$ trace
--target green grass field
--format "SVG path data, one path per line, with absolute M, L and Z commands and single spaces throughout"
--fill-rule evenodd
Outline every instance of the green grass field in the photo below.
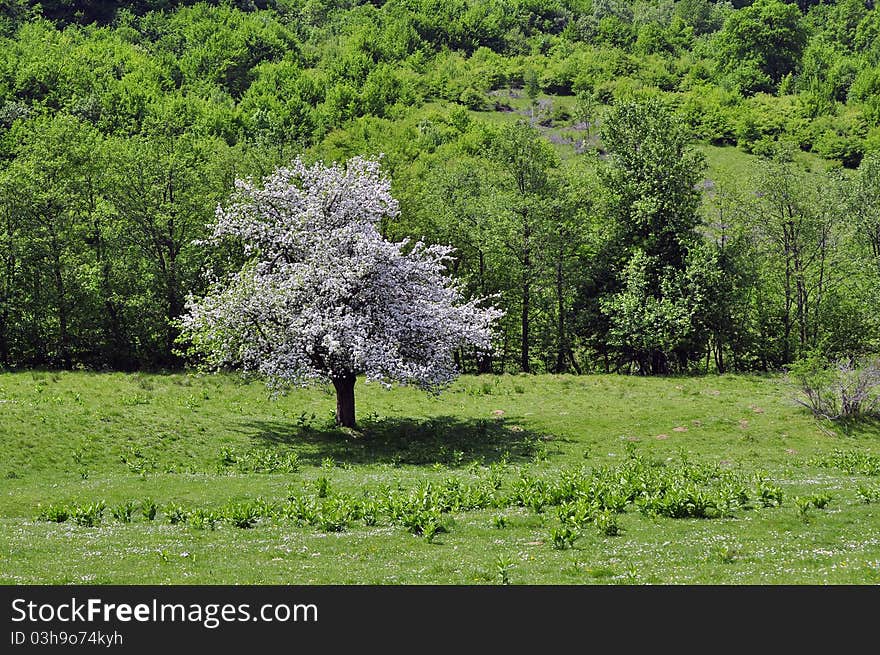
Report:
M 331 427 L 334 398 L 328 389 L 299 390 L 272 400 L 262 384 L 219 376 L 28 372 L 0 375 L 0 583 L 242 583 L 667 584 L 880 583 L 880 426 L 820 424 L 791 401 L 792 391 L 781 377 L 642 378 L 618 376 L 536 376 L 464 377 L 436 398 L 411 389 L 385 390 L 374 384 L 357 384 L 360 433 L 343 433 Z M 145 514 L 151 499 L 158 511 L 151 521 Z

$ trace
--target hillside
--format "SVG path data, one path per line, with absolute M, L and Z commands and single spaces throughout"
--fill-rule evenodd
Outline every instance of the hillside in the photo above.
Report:
M 809 353 L 855 357 L 875 350 L 880 332 L 875 314 L 880 250 L 880 8 L 864 0 L 821 2 L 674 0 L 357 1 L 42 3 L 10 0 L 0 23 L 0 208 L 4 256 L 0 265 L 0 366 L 175 371 L 187 364 L 177 326 L 189 296 L 208 289 L 207 272 L 221 276 L 243 263 L 235 243 L 227 253 L 200 247 L 218 205 L 229 203 L 235 179 L 263 176 L 294 159 L 340 161 L 358 155 L 381 158 L 402 212 L 382 227 L 389 239 L 419 238 L 457 248 L 450 270 L 470 296 L 491 297 L 506 312 L 492 360 L 462 351 L 458 361 L 466 371 L 594 371 L 650 374 L 780 370 Z M 526 146 L 542 156 L 516 171 L 509 154 Z M 513 182 L 526 172 L 541 183 L 519 191 Z

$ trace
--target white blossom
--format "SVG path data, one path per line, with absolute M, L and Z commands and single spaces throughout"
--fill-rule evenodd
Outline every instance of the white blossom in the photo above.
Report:
M 356 374 L 387 385 L 397 381 L 435 391 L 457 377 L 453 354 L 459 347 L 491 352 L 494 323 L 503 313 L 481 299 L 465 300 L 459 285 L 445 272 L 453 250 L 445 246 L 386 241 L 377 229 L 381 218 L 395 218 L 400 211 L 376 160 L 355 157 L 343 165 L 306 165 L 298 158 L 289 168 L 279 168 L 259 185 L 239 180 L 230 205 L 216 211 L 216 221 L 203 245 L 214 248 L 230 238 L 242 244 L 249 261 L 240 271 L 213 283 L 205 298 L 190 297 L 181 324 L 182 336 L 210 367 L 236 367 L 281 384 L 302 384 Z

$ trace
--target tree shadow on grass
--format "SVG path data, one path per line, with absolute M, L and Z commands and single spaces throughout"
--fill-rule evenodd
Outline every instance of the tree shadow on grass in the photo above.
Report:
M 253 440 L 264 445 L 287 445 L 296 450 L 302 462 L 318 464 L 327 457 L 338 463 L 367 464 L 381 463 L 421 465 L 438 463 L 452 466 L 478 461 L 485 464 L 502 461 L 512 462 L 530 460 L 548 454 L 548 444 L 553 438 L 498 419 L 464 419 L 448 416 L 440 416 L 425 419 L 393 418 L 368 419 L 361 422 L 357 431 L 348 432 L 337 428 L 296 425 L 279 421 L 262 421 L 247 423 L 245 427 Z
M 827 433 L 833 433 L 838 436 L 842 436 L 854 438 L 865 438 L 873 440 L 880 438 L 880 417 L 872 416 L 859 416 L 855 417 L 846 417 L 835 420 L 816 418 L 817 424 L 820 428 Z

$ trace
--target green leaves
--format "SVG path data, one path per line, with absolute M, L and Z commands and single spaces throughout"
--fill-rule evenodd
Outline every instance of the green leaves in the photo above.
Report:
M 800 11 L 796 5 L 777 0 L 757 0 L 753 4 L 729 15 L 716 40 L 718 61 L 723 69 L 733 73 L 739 86 L 744 93 L 773 90 L 773 85 L 779 83 L 786 73 L 794 71 L 806 42 L 806 32 L 800 22 Z

